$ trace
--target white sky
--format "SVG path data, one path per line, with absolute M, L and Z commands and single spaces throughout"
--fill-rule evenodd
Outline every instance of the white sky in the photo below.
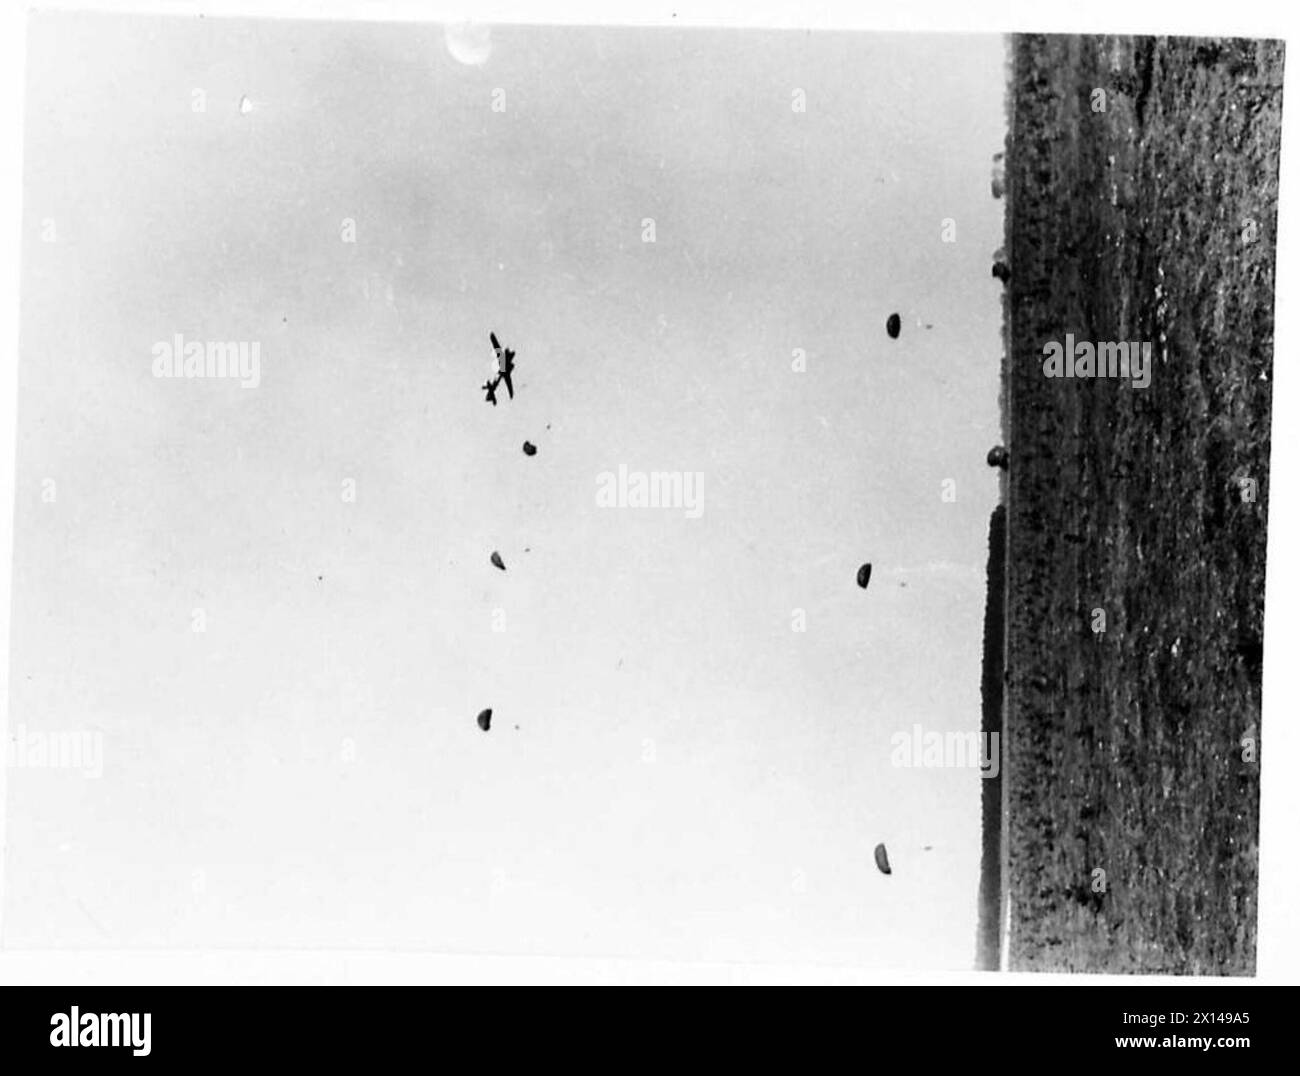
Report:
M 1002 39 L 721 31 L 496 28 L 485 65 L 454 61 L 439 26 L 36 17 L 29 60 L 10 729 L 101 731 L 104 776 L 10 770 L 4 943 L 11 946 L 342 946 L 969 967 L 974 951 L 980 784 L 973 771 L 893 769 L 890 736 L 902 730 L 977 729 L 986 532 L 997 484 L 982 457 L 998 437 L 999 285 L 988 275 L 1003 208 L 988 195 L 990 158 L 1003 142 Z M 174 336 L 261 342 L 261 386 L 153 379 L 151 347 Z M 596 507 L 597 475 L 627 468 L 704 472 L 704 515 Z M 485 405 L 489 328 L 518 351 L 515 400 Z M 887 841 L 895 874 L 876 873 L 870 849 Z M 865 595 L 853 580 L 863 560 L 876 567 Z M 897 309 L 905 329 L 891 342 L 882 322 Z M 940 243 L 943 218 L 956 219 L 958 242 Z M 486 705 L 496 713 L 487 736 L 473 722 Z M 805 349 L 809 371 L 791 372 L 792 349 Z M 357 243 L 339 241 L 344 218 L 356 220 Z

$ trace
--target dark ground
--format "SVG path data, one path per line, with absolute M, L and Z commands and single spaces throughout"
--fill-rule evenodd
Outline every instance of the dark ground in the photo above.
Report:
M 1283 46 L 1266 42 L 1025 36 L 1014 39 L 1007 165 L 1006 421 L 1009 433 L 1007 727 L 1004 748 L 1011 969 L 1250 975 L 1255 968 L 1259 762 L 1243 760 L 1243 738 L 1259 739 L 1266 520 L 1268 499 L 1275 247 Z M 1152 341 L 1155 367 L 1146 390 L 1111 380 L 1052 380 L 1042 374 L 1043 344 L 1071 332 L 1079 339 Z M 1089 108 L 1095 88 L 1106 90 L 1106 112 Z M 1093 632 L 1097 610 L 1105 613 L 1105 631 Z M 1244 498 L 1242 480 L 1255 482 L 1253 500 Z
M 986 739 L 996 733 L 999 750 L 1003 736 L 1003 675 L 1005 664 L 1005 606 L 1006 508 L 999 504 L 990 517 L 986 608 L 983 642 L 983 674 L 981 686 L 981 735 Z M 981 778 L 981 813 L 982 835 L 976 963 L 976 970 L 994 970 L 998 969 L 1001 920 L 1002 873 L 1001 852 L 1003 782 L 1000 769 L 997 778 Z

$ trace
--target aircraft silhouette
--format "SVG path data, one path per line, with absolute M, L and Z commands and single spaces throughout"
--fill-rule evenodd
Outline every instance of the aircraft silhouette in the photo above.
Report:
M 512 375 L 514 367 L 514 360 L 515 352 L 511 349 L 503 349 L 497 339 L 494 332 L 490 332 L 490 340 L 496 354 L 499 373 L 494 383 L 494 389 L 500 382 L 504 381 L 510 398 L 513 399 L 513 392 Z

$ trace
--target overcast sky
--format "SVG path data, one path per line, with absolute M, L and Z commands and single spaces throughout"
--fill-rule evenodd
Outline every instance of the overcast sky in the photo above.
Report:
M 343 946 L 969 968 L 974 956 L 980 785 L 974 771 L 893 768 L 890 737 L 913 728 L 977 730 L 987 522 L 998 488 L 983 456 L 998 436 L 999 284 L 988 275 L 1003 207 L 989 196 L 990 159 L 1004 138 L 1002 38 L 508 27 L 447 40 L 442 27 L 35 15 L 30 43 L 9 734 L 85 729 L 103 736 L 103 776 L 10 769 L 3 942 L 11 946 Z M 260 385 L 153 377 L 153 347 L 175 336 L 260 344 Z M 619 469 L 702 473 L 702 513 L 597 506 L 599 475 Z M 516 398 L 490 408 L 477 387 L 490 372 L 489 329 L 517 351 Z M 871 863 L 878 840 L 891 848 L 892 877 Z M 853 578 L 864 560 L 875 566 L 867 592 Z

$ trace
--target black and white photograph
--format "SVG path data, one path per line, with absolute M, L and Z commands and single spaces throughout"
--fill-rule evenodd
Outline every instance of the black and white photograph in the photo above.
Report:
M 1168 32 L 895 31 L 777 25 L 563 21 L 206 12 L 178 9 L 33 9 L 25 16 L 13 397 L 0 952 L 375 951 L 476 960 L 613 960 L 644 967 L 803 967 L 808 977 L 966 974 L 1253 979 L 1261 972 L 1261 855 L 1294 853 L 1289 818 L 1261 811 L 1261 785 L 1295 779 L 1279 754 L 1265 767 L 1264 669 L 1288 662 L 1264 624 L 1293 600 L 1272 577 L 1290 550 L 1269 543 L 1285 46 L 1278 36 Z

